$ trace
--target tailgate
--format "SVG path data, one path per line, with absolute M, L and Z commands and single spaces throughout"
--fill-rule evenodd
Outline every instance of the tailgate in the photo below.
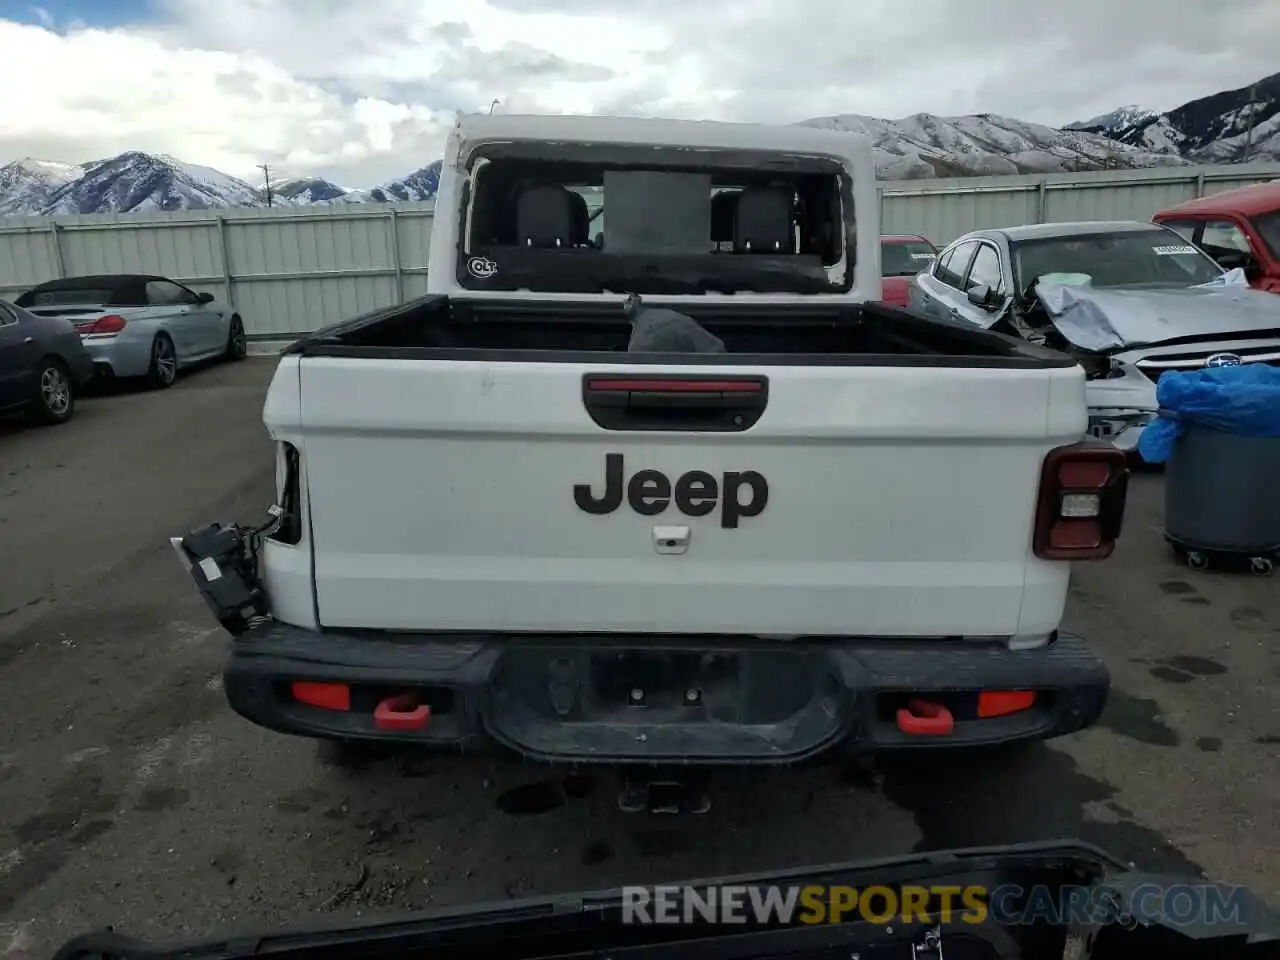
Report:
M 1026 369 L 930 366 L 674 366 L 307 357 L 300 361 L 301 446 L 306 468 L 318 617 L 322 626 L 438 630 L 927 636 L 1032 634 L 1056 628 L 1067 593 L 1068 564 L 1039 562 L 1030 552 L 1037 486 L 1044 453 L 1084 434 L 1083 378 L 1078 368 Z M 609 389 L 598 378 L 632 380 Z

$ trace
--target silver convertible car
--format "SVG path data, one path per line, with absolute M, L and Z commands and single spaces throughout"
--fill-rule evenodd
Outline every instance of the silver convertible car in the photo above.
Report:
M 1142 431 L 1157 415 L 1156 384 L 1163 371 L 1255 362 L 1280 363 L 1280 296 L 1249 289 L 1241 271 L 1227 271 L 1175 231 L 1147 222 L 1079 222 L 1031 225 L 971 232 L 950 243 L 929 269 L 915 276 L 909 291 L 909 308 L 937 318 L 966 322 L 1020 336 L 1075 356 L 1086 371 L 1090 432 L 1133 454 Z
M 172 280 L 158 276 L 121 274 L 73 277 L 49 281 L 27 291 L 15 303 L 36 316 L 62 318 L 74 325 L 93 360 L 95 372 L 102 377 L 145 378 L 155 387 L 166 388 L 174 383 L 180 369 L 214 358 L 237 360 L 246 356 L 247 344 L 243 322 L 236 312 L 207 293 L 198 293 Z

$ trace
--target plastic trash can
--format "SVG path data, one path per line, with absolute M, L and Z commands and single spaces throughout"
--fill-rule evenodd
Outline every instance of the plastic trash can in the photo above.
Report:
M 1280 438 L 1237 435 L 1193 422 L 1187 423 L 1173 445 L 1166 470 L 1164 508 L 1165 534 L 1172 544 L 1186 553 L 1189 565 L 1205 567 L 1213 554 L 1247 556 L 1259 573 L 1270 573 L 1272 562 L 1280 552 Z
M 1192 568 L 1205 568 L 1215 559 L 1246 558 L 1255 573 L 1269 574 L 1280 552 L 1280 369 L 1263 363 L 1165 373 L 1157 386 L 1160 417 L 1143 431 L 1138 450 L 1149 462 L 1165 462 L 1165 537 Z

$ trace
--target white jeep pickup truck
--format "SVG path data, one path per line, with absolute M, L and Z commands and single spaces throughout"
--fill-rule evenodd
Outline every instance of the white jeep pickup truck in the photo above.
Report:
M 293 344 L 281 358 L 265 402 L 265 423 L 278 448 L 278 499 L 266 528 L 213 525 L 173 541 L 206 600 L 233 637 L 224 686 L 232 708 L 256 724 L 287 733 L 340 741 L 397 741 L 461 749 L 496 743 L 533 759 L 622 765 L 781 764 L 827 752 L 996 744 L 1068 734 L 1094 722 L 1105 702 L 1109 675 L 1081 638 L 1060 630 L 1072 561 L 1108 557 L 1121 528 L 1128 474 L 1122 452 L 1086 436 L 1085 373 L 1072 359 L 1021 339 L 880 305 L 879 225 L 871 146 L 863 137 L 796 127 L 601 118 L 492 116 L 460 119 L 448 142 L 431 238 L 429 296 L 340 323 Z M 644 314 L 670 321 L 674 310 L 720 350 L 636 348 Z

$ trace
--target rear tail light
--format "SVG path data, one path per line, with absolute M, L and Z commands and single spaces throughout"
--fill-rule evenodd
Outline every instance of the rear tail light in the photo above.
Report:
M 270 538 L 281 543 L 296 545 L 302 541 L 301 487 L 300 474 L 300 453 L 292 443 L 281 442 L 278 447 L 277 474 L 277 501 L 281 511 L 279 525 Z
M 990 691 L 981 691 L 978 696 L 977 715 L 981 719 L 1005 716 L 1024 711 L 1032 707 L 1036 700 L 1036 693 L 1032 691 L 1004 690 L 994 690 Z
M 1042 469 L 1033 540 L 1033 552 L 1039 558 L 1049 560 L 1098 560 L 1110 556 L 1121 531 L 1126 499 L 1129 470 L 1126 455 L 1110 444 L 1092 439 L 1054 449 L 1046 457 Z
M 117 333 L 125 328 L 126 322 L 124 318 L 118 315 L 105 315 L 86 327 L 81 329 L 81 334 L 106 334 Z
M 323 709 L 346 712 L 351 710 L 351 697 L 349 685 L 341 683 L 305 681 L 294 681 L 291 685 L 291 691 L 294 698 L 298 702 Z

